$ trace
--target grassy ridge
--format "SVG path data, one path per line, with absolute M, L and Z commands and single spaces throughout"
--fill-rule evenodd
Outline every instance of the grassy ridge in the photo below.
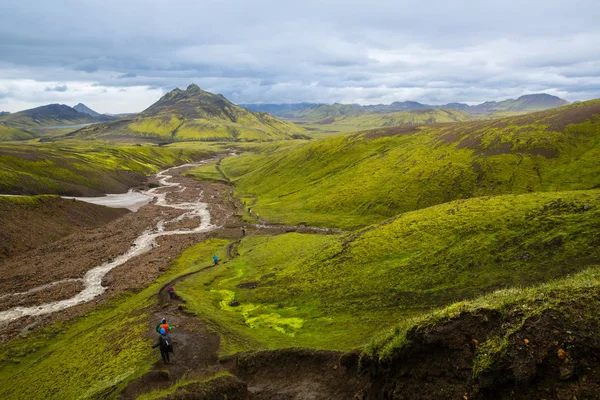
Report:
M 462 111 L 451 109 L 420 109 L 418 110 L 393 112 L 387 113 L 376 113 L 356 114 L 331 116 L 309 124 L 301 124 L 313 130 L 324 130 L 335 133 L 344 133 L 360 131 L 375 128 L 420 124 L 444 123 L 455 122 L 468 121 L 479 118 Z
M 505 287 L 537 284 L 578 271 L 600 261 L 600 190 L 557 193 L 538 193 L 463 200 L 403 214 L 393 219 L 351 235 L 310 235 L 291 233 L 278 236 L 246 237 L 238 247 L 239 256 L 209 273 L 195 276 L 178 285 L 178 294 L 185 298 L 190 309 L 219 327 L 223 336 L 222 352 L 226 354 L 241 350 L 298 346 L 345 350 L 366 343 L 376 332 L 401 320 L 424 313 L 429 309 Z M 240 300 L 240 306 L 232 307 L 227 304 L 234 299 Z
M 266 156 L 253 154 L 225 159 L 221 168 L 236 182 L 239 197 L 254 196 L 259 199 L 253 208 L 265 219 L 276 222 L 305 223 L 354 229 L 380 221 L 401 213 L 463 198 L 514 193 L 586 189 L 600 187 L 600 101 L 591 101 L 534 114 L 491 121 L 483 121 L 431 126 L 380 129 L 353 135 L 329 138 Z
M 223 176 L 218 172 L 217 167 L 217 160 L 211 160 L 197 167 L 192 168 L 185 172 L 185 176 L 190 176 L 200 180 L 214 180 L 218 181 L 227 182 Z
M 0 124 L 0 141 L 26 140 L 35 138 L 37 136 L 34 134 L 18 128 L 4 125 Z
M 207 266 L 213 252 L 224 257 L 224 247 L 229 242 L 221 240 L 211 240 L 195 246 L 192 252 L 185 253 L 156 282 L 137 294 L 127 293 L 69 324 L 63 323 L 42 329 L 0 345 L 0 393 L 16 399 L 34 398 L 57 399 L 92 398 L 116 398 L 127 383 L 146 372 L 160 357 L 156 350 L 150 348 L 155 334 L 152 327 L 148 326 L 147 309 L 157 303 L 156 295 L 162 286 L 177 276 L 198 270 Z
M 166 167 L 206 157 L 209 153 L 203 149 L 189 147 L 181 148 L 174 147 L 162 148 L 151 146 L 119 146 L 106 143 L 90 142 L 59 142 L 48 144 L 5 144 L 0 147 L 0 193 L 33 194 L 52 193 L 64 195 L 92 195 L 96 194 L 122 192 L 145 181 L 145 177 Z

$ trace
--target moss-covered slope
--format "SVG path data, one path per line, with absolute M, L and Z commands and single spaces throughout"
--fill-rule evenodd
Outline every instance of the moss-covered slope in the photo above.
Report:
M 34 134 L 25 130 L 16 127 L 5 125 L 0 122 L 0 141 L 5 141 L 26 140 L 38 137 Z
M 250 154 L 225 159 L 221 167 L 236 183 L 239 195 L 258 198 L 253 208 L 268 220 L 292 223 L 304 223 L 351 228 L 364 226 L 404 212 L 463 198 L 514 193 L 587 189 L 600 186 L 600 106 L 600 101 L 596 100 L 543 112 L 491 121 L 481 121 L 429 126 L 379 129 L 348 136 L 330 138 L 268 155 Z
M 145 182 L 146 176 L 167 167 L 199 159 L 206 156 L 208 152 L 188 147 L 184 148 L 161 148 L 153 146 L 119 146 L 103 143 L 77 142 L 72 141 L 42 144 L 5 144 L 0 147 L 0 194 L 33 194 L 94 195 L 125 192 L 131 187 Z
M 333 349 L 347 349 L 363 344 L 378 331 L 396 321 L 420 314 L 434 307 L 477 296 L 499 288 L 535 284 L 575 272 L 600 261 L 600 190 L 513 195 L 457 201 L 403 214 L 393 219 L 353 234 L 331 235 L 314 235 L 291 233 L 278 236 L 252 236 L 243 239 L 234 252 L 239 254 L 227 264 L 178 284 L 178 292 L 186 301 L 191 310 L 218 326 L 223 336 L 223 353 L 248 349 L 299 346 Z M 235 299 L 241 303 L 233 308 L 228 304 Z

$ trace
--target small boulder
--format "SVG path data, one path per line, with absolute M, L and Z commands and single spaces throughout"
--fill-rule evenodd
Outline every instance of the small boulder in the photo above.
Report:
M 559 368 L 560 376 L 560 380 L 568 380 L 572 378 L 574 374 L 574 367 L 571 365 L 564 365 L 566 366 L 562 366 Z
M 107 275 L 103 277 L 101 281 L 101 285 L 104 287 L 107 287 L 111 285 L 114 281 L 114 277 L 111 275 Z
M 237 300 L 235 299 L 233 300 L 228 303 L 230 307 L 235 307 L 240 305 L 240 302 Z

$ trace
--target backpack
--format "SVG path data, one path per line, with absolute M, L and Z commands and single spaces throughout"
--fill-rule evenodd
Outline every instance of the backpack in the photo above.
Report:
M 173 348 L 172 341 L 169 335 L 161 335 L 161 347 L 169 352 L 173 352 Z

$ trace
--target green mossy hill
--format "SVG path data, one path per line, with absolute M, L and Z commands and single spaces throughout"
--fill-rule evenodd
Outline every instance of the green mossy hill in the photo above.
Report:
M 476 118 L 465 112 L 452 109 L 437 109 L 425 108 L 416 110 L 387 113 L 370 113 L 366 114 L 333 116 L 314 122 L 311 126 L 312 128 L 336 132 L 353 132 L 376 128 L 408 125 L 457 122 L 472 120 Z
M 463 198 L 514 193 L 587 189 L 600 187 L 600 99 L 548 111 L 490 121 L 482 121 L 415 127 L 382 128 L 357 134 L 320 140 L 268 155 L 248 154 L 225 159 L 221 166 L 228 177 L 235 181 L 239 197 L 257 197 L 253 208 L 264 218 L 273 222 L 304 223 L 353 229 L 381 221 L 397 214 Z
M 235 258 L 209 272 L 192 277 L 178 284 L 178 294 L 184 298 L 189 309 L 214 324 L 222 335 L 222 353 L 227 354 L 250 349 L 298 346 L 324 349 L 347 350 L 365 343 L 382 329 L 404 319 L 419 315 L 431 309 L 467 298 L 473 298 L 499 288 L 537 284 L 578 271 L 600 261 L 600 190 L 556 193 L 539 193 L 461 200 L 408 213 L 353 234 L 323 235 L 290 233 L 277 236 L 251 236 L 243 239 L 234 250 Z M 240 306 L 229 306 L 233 299 L 240 301 Z
M 52 194 L 85 196 L 124 192 L 133 186 L 137 186 L 145 182 L 147 176 L 167 167 L 200 159 L 210 155 L 207 151 L 195 149 L 191 147 L 180 148 L 174 147 L 136 146 L 119 146 L 98 142 L 80 142 L 71 141 L 42 144 L 4 144 L 0 146 L 0 194 Z
M 9 141 L 26 140 L 33 139 L 37 137 L 36 135 L 32 133 L 19 128 L 14 127 L 5 125 L 0 122 L 0 141 Z
M 135 117 L 116 121 L 112 123 L 90 126 L 74 133 L 77 137 L 117 137 L 122 136 L 144 138 L 159 141 L 262 141 L 281 140 L 304 137 L 303 129 L 293 124 L 282 121 L 266 113 L 254 113 L 235 105 L 222 96 L 203 91 L 196 85 L 191 85 L 185 90 L 175 89 L 164 96 L 157 102 Z
M 0 344 L 0 394 L 15 399 L 83 399 L 87 398 L 116 399 L 126 384 L 147 372 L 160 356 L 151 346 L 155 338 L 155 332 L 148 325 L 148 310 L 157 304 L 157 295 L 161 287 L 178 276 L 197 271 L 210 265 L 211 255 L 217 253 L 220 257 L 224 256 L 224 248 L 228 242 L 221 240 L 210 240 L 195 246 L 193 253 L 186 254 L 170 266 L 169 270 L 150 286 L 138 293 L 128 292 L 99 307 L 94 311 L 71 321 L 36 330 L 13 340 Z
M 127 212 L 127 210 L 104 207 L 79 201 L 62 199 L 56 196 L 42 196 L 8 197 L 0 196 L 0 225 L 3 229 L 0 233 L 0 260 L 54 241 L 76 231 L 92 228 L 105 223 L 122 215 Z

